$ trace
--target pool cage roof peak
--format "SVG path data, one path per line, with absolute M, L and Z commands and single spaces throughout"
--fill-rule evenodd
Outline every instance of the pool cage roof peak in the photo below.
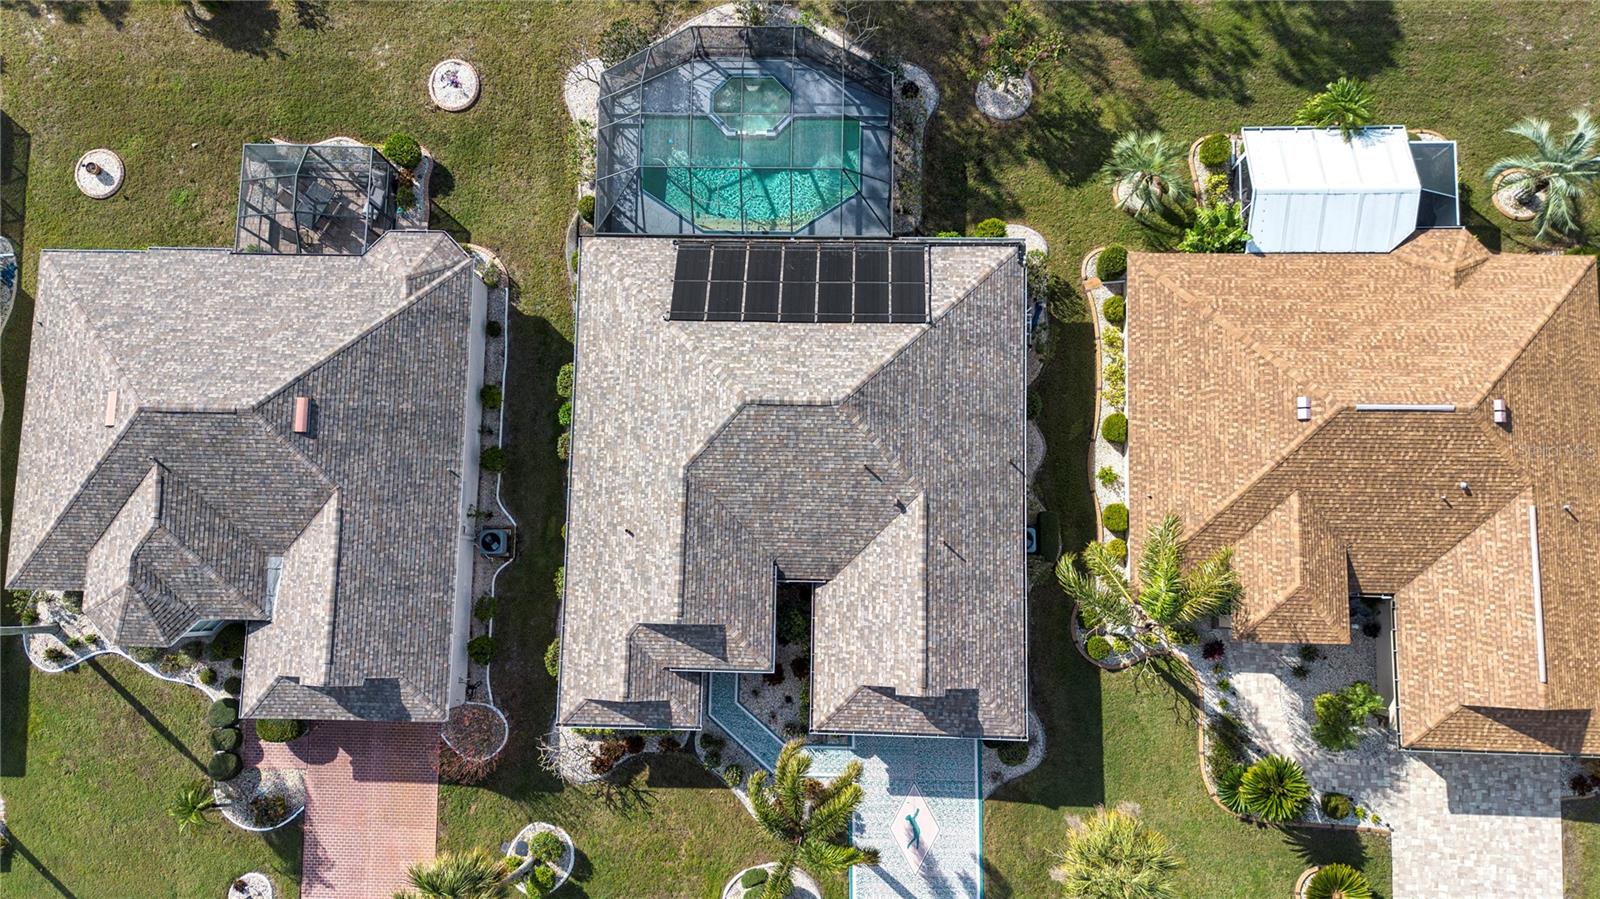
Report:
M 245 144 L 243 150 L 235 248 L 242 251 L 284 254 L 331 254 L 360 255 L 395 224 L 394 170 L 374 147 L 358 144 L 328 143 L 307 145 L 270 142 Z
M 892 236 L 892 110 L 896 79 L 888 69 L 801 26 L 698 26 L 682 29 L 604 71 L 600 78 L 595 224 L 601 234 L 758 234 L 856 237 Z

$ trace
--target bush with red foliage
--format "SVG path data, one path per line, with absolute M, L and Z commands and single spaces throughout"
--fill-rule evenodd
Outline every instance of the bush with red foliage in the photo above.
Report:
M 645 741 L 643 737 L 637 734 L 630 734 L 624 740 L 626 751 L 630 754 L 638 753 L 643 751 L 645 746 Z
M 677 751 L 681 745 L 677 739 L 671 736 L 664 736 L 660 738 L 658 745 L 661 751 L 666 752 Z
M 469 703 L 460 705 L 451 710 L 449 718 L 442 732 L 446 745 L 452 748 L 464 759 L 482 760 L 498 752 L 504 744 L 507 734 L 506 722 L 493 710 L 483 705 Z
M 1225 654 L 1225 644 L 1219 640 L 1212 640 L 1205 644 L 1202 651 L 1203 658 L 1209 661 L 1214 661 L 1222 658 Z

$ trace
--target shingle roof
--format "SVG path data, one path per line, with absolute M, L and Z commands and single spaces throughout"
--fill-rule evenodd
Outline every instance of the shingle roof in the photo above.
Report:
M 581 296 L 559 719 L 565 724 L 695 726 L 699 715 L 699 679 L 670 670 L 771 670 L 776 578 L 832 582 L 819 595 L 814 648 L 828 694 L 813 714 L 814 728 L 873 732 L 1026 735 L 1024 545 L 1024 276 L 1018 251 L 1011 245 L 933 246 L 932 325 L 666 322 L 671 286 L 671 241 L 600 239 L 587 242 Z M 908 610 L 926 623 L 899 635 L 889 657 L 872 655 L 868 632 L 833 634 L 852 615 L 880 631 L 901 625 Z M 890 595 L 862 592 L 887 572 L 913 578 Z M 862 558 L 886 553 L 885 568 L 856 572 Z
M 1600 311 L 1592 259 L 1489 254 L 1464 231 L 1424 232 L 1390 255 L 1133 255 L 1128 290 L 1131 540 L 1135 554 L 1149 526 L 1170 509 L 1185 520 L 1190 558 L 1232 544 L 1247 592 L 1236 633 L 1262 640 L 1348 639 L 1348 609 L 1339 591 L 1395 595 L 1402 738 L 1407 746 L 1564 751 L 1574 743 L 1571 709 L 1600 710 L 1600 648 L 1580 635 L 1597 610 L 1588 585 L 1600 574 L 1600 530 L 1562 509 L 1600 503 L 1591 467 L 1600 432 L 1588 411 L 1600 389 Z M 1541 585 L 1548 681 L 1530 683 L 1526 664 L 1498 666 L 1495 681 L 1469 675 L 1481 656 L 1535 658 L 1537 630 L 1515 623 L 1533 621 L 1534 583 Z M 1537 516 L 1542 575 L 1533 576 L 1525 519 L 1529 495 Z M 1490 406 L 1499 397 L 1513 410 L 1508 428 L 1493 424 Z M 1364 404 L 1430 405 L 1438 411 L 1373 411 Z M 1297 396 L 1311 397 L 1312 421 L 1295 420 Z M 1600 751 L 1600 720 L 1578 742 Z M 1299 504 L 1297 534 L 1289 509 Z M 1469 613 L 1443 614 L 1452 603 Z
M 214 250 L 50 251 L 44 252 L 17 481 L 17 512 L 8 553 L 10 587 L 86 590 L 85 609 L 109 637 L 129 645 L 166 645 L 201 617 L 261 621 L 272 614 L 266 571 L 270 559 L 287 555 L 281 585 L 317 593 L 336 558 L 337 601 L 327 598 L 320 671 L 306 670 L 307 650 L 252 633 L 247 644 L 249 693 L 267 698 L 245 711 L 274 717 L 442 718 L 447 695 L 448 639 L 456 579 L 472 274 L 467 256 L 443 233 L 390 232 L 361 257 L 285 257 Z M 291 419 L 295 394 L 311 396 L 316 412 L 311 435 L 293 434 Z M 310 687 L 261 686 L 280 676 L 329 685 L 322 699 L 307 698 Z

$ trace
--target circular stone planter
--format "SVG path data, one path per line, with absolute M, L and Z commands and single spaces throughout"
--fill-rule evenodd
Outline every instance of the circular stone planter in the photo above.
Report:
M 1006 237 L 1015 239 L 1019 238 L 1023 240 L 1026 252 L 1033 252 L 1048 253 L 1048 245 L 1043 235 L 1033 228 L 1019 224 L 1006 224 Z
M 242 875 L 230 885 L 226 899 L 272 899 L 274 894 L 271 882 L 265 874 L 258 872 L 252 872 Z
M 522 856 L 516 849 L 519 844 L 525 847 L 528 841 L 536 834 L 546 832 L 554 833 L 561 841 L 563 845 L 562 855 L 553 866 L 556 874 L 556 879 L 549 892 L 553 892 L 561 887 L 570 876 L 575 864 L 575 845 L 567 832 L 558 826 L 544 822 L 535 822 L 524 827 L 510 843 L 506 854 Z M 529 894 L 528 884 L 525 878 L 533 866 L 532 858 L 525 858 L 508 879 L 517 880 L 513 888 L 518 892 L 525 895 Z
M 463 758 L 473 761 L 486 761 L 498 755 L 506 745 L 509 735 L 509 724 L 503 713 L 495 706 L 479 702 L 464 702 L 450 710 L 449 718 L 440 735 L 446 745 Z M 461 728 L 476 726 L 482 726 L 486 721 L 488 726 L 498 728 L 494 738 L 480 741 L 493 748 L 481 753 L 471 751 L 474 747 L 465 743 L 463 738 L 467 736 Z
M 1520 189 L 1516 186 L 1505 186 L 1504 182 L 1509 175 L 1523 170 L 1511 169 L 1498 175 L 1492 186 L 1492 202 L 1498 212 L 1507 218 L 1516 221 L 1529 221 L 1537 217 L 1539 206 L 1527 206 L 1519 200 Z M 1535 193 L 1535 200 L 1542 205 L 1544 198 L 1543 193 Z
M 122 159 L 113 150 L 98 148 L 87 152 L 80 157 L 75 168 L 75 183 L 82 194 L 93 199 L 108 199 L 119 191 L 124 181 L 125 167 Z
M 975 101 L 978 108 L 988 118 L 998 121 L 1010 121 L 1021 117 L 1029 107 L 1034 94 L 1034 86 L 1030 73 L 1020 78 L 1014 78 L 999 82 L 986 78 L 980 81 L 975 90 Z
M 789 899 L 821 899 L 822 893 L 821 888 L 813 878 L 803 870 L 795 868 L 791 876 L 793 887 Z M 775 863 L 768 863 L 740 870 L 725 885 L 721 899 L 743 899 L 747 889 L 740 885 L 740 879 L 750 870 L 763 869 L 771 872 L 779 866 Z
M 471 107 L 479 97 L 481 83 L 479 73 L 473 65 L 461 59 L 452 58 L 441 61 L 433 68 L 428 79 L 428 93 L 433 104 L 444 111 L 461 112 Z
M 1302 873 L 1297 881 L 1292 895 L 1294 899 L 1304 899 L 1306 889 L 1311 879 L 1321 870 L 1321 866 L 1314 866 L 1307 869 Z

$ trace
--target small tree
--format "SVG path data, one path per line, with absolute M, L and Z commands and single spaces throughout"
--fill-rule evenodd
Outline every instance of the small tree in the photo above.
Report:
M 1184 150 L 1169 140 L 1159 131 L 1147 132 L 1131 132 L 1121 135 L 1113 145 L 1110 157 L 1099 172 L 1103 182 L 1126 189 L 1126 194 L 1119 202 L 1120 208 L 1131 214 L 1143 215 L 1162 207 L 1178 206 L 1187 201 L 1192 193 L 1184 168 L 1187 164 Z
M 407 878 L 414 889 L 394 893 L 395 899 L 500 899 L 510 894 L 506 879 L 510 872 L 503 857 L 492 854 L 480 847 L 468 851 L 444 853 L 431 861 L 413 864 L 408 871 Z
M 218 805 L 210 784 L 205 781 L 198 781 L 183 789 L 168 807 L 168 814 L 176 820 L 180 833 L 185 833 L 193 826 L 210 824 L 210 819 L 207 813 Z
M 1198 209 L 1194 224 L 1188 229 L 1178 247 L 1179 251 L 1191 253 L 1234 253 L 1242 251 L 1250 239 L 1243 220 L 1240 204 L 1219 202 Z
M 652 42 L 653 34 L 645 25 L 631 19 L 623 18 L 611 22 L 598 37 L 597 55 L 607 68 L 614 66 L 647 47 Z
M 785 847 L 776 870 L 763 887 L 760 899 L 784 899 L 792 887 L 792 872 L 798 863 L 822 874 L 840 873 L 858 864 L 877 865 L 879 852 L 838 842 L 863 799 L 863 791 L 858 782 L 863 767 L 858 760 L 850 762 L 841 774 L 825 784 L 807 777 L 812 759 L 803 751 L 804 739 L 790 740 L 779 753 L 770 782 L 765 771 L 758 770 L 749 777 L 748 793 L 758 824 Z
M 1325 90 L 1308 98 L 1296 113 L 1293 120 L 1294 125 L 1338 128 L 1346 142 L 1350 141 L 1354 132 L 1374 122 L 1376 98 L 1371 88 L 1359 80 L 1343 77 L 1325 85 Z
M 1533 220 L 1539 240 L 1571 240 L 1583 233 L 1579 207 L 1584 194 L 1600 177 L 1600 131 L 1586 109 L 1570 113 L 1575 127 L 1559 140 L 1552 136 L 1550 122 L 1530 117 L 1511 127 L 1507 132 L 1526 139 L 1533 144 L 1533 152 L 1502 158 L 1486 171 L 1485 176 L 1492 184 L 1498 177 L 1502 186 L 1516 188 L 1521 202 L 1528 206 L 1539 193 L 1544 195 Z
M 1113 810 L 1100 805 L 1090 818 L 1069 817 L 1069 830 L 1061 865 L 1053 873 L 1061 881 L 1066 896 L 1099 899 L 1175 899 L 1174 874 L 1182 866 L 1166 836 L 1140 822 L 1133 806 L 1125 804 Z
M 1037 65 L 1060 58 L 1069 50 L 1064 36 L 1055 29 L 1043 29 L 1027 7 L 1020 3 L 1013 3 L 1006 9 L 1002 29 L 985 39 L 984 64 L 968 74 L 973 80 L 986 81 L 997 84 L 1024 77 Z

